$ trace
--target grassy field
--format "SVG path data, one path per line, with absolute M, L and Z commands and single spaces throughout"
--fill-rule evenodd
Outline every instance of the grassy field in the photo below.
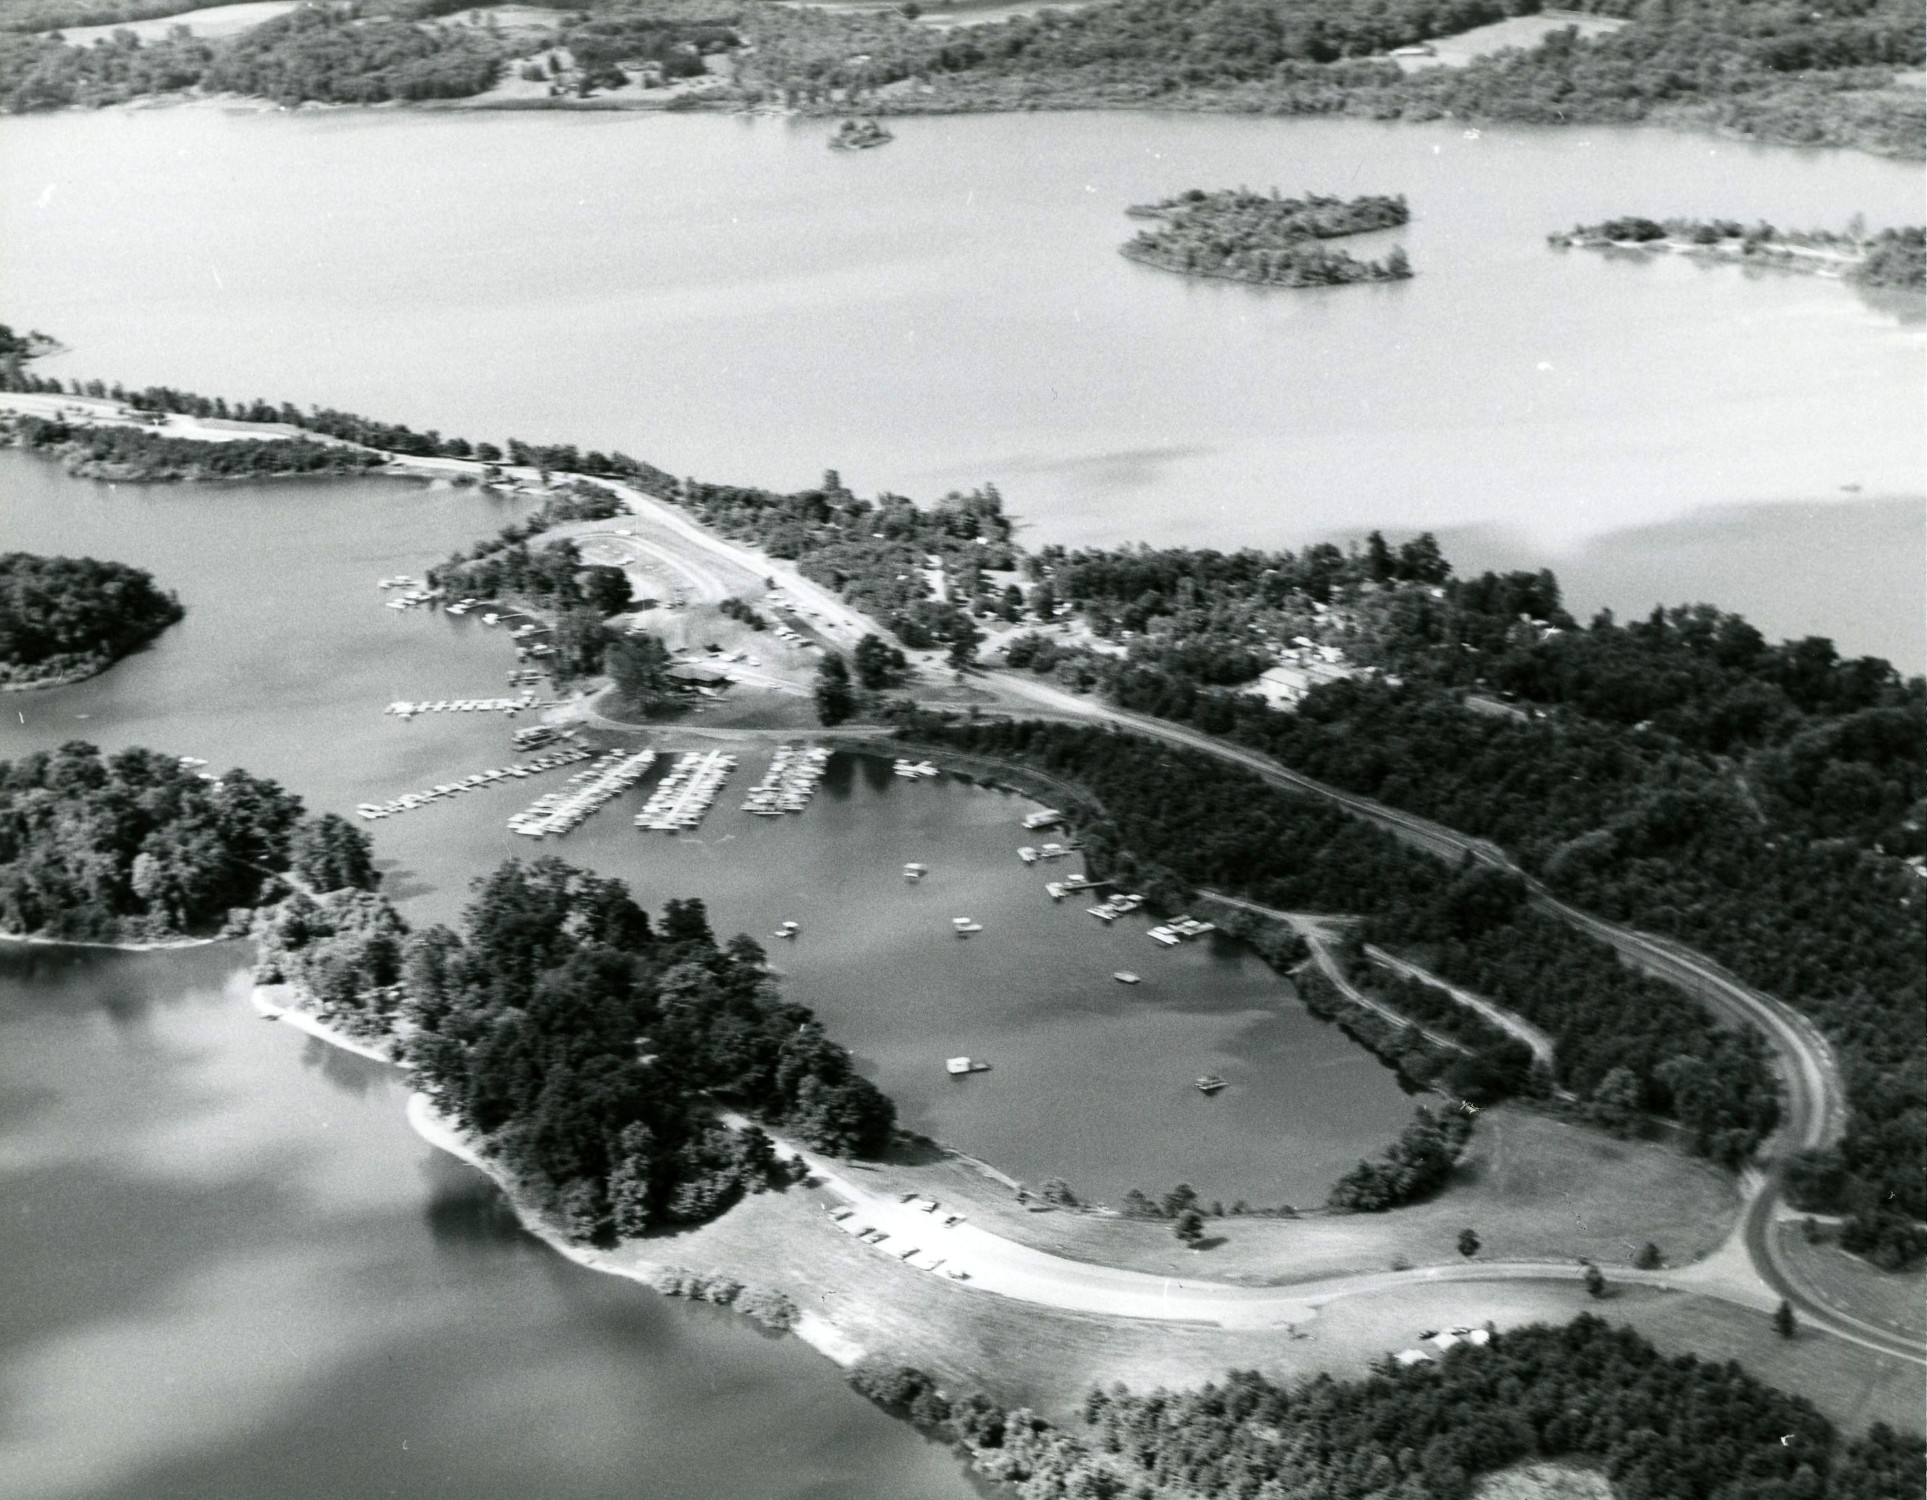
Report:
M 1482 1259 L 1570 1261 L 1584 1255 L 1606 1266 L 1628 1264 L 1648 1239 L 1660 1245 L 1668 1264 L 1684 1264 L 1714 1249 L 1730 1229 L 1739 1199 L 1730 1176 L 1660 1145 L 1621 1141 L 1525 1111 L 1502 1108 L 1485 1111 L 1451 1188 L 1432 1201 L 1379 1215 L 1309 1215 L 1295 1220 L 1232 1216 L 1208 1221 L 1207 1248 L 1194 1253 L 1178 1246 L 1167 1224 L 1074 1212 L 1031 1213 L 1010 1190 L 955 1160 L 932 1166 L 882 1166 L 876 1184 L 887 1190 L 927 1192 L 968 1211 L 978 1223 L 1026 1243 L 1077 1259 L 1150 1271 L 1177 1271 L 1236 1283 L 1283 1284 L 1358 1270 L 1456 1262 L 1458 1233 L 1469 1226 L 1480 1238 Z
M 1782 1252 L 1812 1285 L 1825 1287 L 1828 1300 L 1853 1315 L 1927 1341 L 1927 1271 L 1890 1274 L 1830 1243 L 1809 1244 L 1797 1222 L 1776 1226 Z
M 750 1198 L 716 1222 L 682 1234 L 651 1237 L 607 1257 L 680 1265 L 782 1290 L 866 1354 L 927 1367 L 953 1387 L 981 1386 L 1006 1403 L 1025 1403 L 1057 1419 L 1068 1419 L 1091 1384 L 1119 1380 L 1136 1388 L 1195 1385 L 1233 1368 L 1256 1368 L 1277 1379 L 1316 1373 L 1363 1375 L 1381 1355 L 1415 1345 L 1421 1333 L 1444 1326 L 1566 1321 L 1585 1309 L 1633 1324 L 1667 1351 L 1737 1359 L 1762 1378 L 1806 1395 L 1833 1418 L 1854 1426 L 1876 1419 L 1920 1429 L 1920 1371 L 1817 1334 L 1782 1342 L 1765 1316 L 1690 1294 L 1622 1286 L 1602 1302 L 1589 1299 L 1577 1284 L 1524 1282 L 1417 1284 L 1336 1300 L 1297 1328 L 1250 1330 L 1087 1317 L 1008 1301 L 903 1265 L 833 1229 L 820 1193 L 801 1189 Z
M 1598 1472 L 1552 1463 L 1533 1463 L 1500 1471 L 1484 1477 L 1475 1493 L 1475 1500 L 1616 1500 L 1618 1492 L 1606 1477 Z

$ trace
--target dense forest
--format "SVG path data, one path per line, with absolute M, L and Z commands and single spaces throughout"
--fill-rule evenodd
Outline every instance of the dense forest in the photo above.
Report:
M 1639 216 L 1622 216 L 1548 237 L 1554 247 L 1645 247 L 1678 248 L 1687 253 L 1738 259 L 1746 263 L 1813 272 L 1840 273 L 1850 280 L 1870 286 L 1917 290 L 1927 287 L 1927 231 L 1919 227 L 1884 229 L 1874 233 L 1781 230 L 1763 221 L 1747 225 L 1735 220 L 1675 218 L 1656 220 Z
M 300 800 L 274 783 L 235 769 L 211 780 L 154 751 L 133 748 L 107 757 L 91 744 L 77 742 L 0 764 L 0 931 L 79 941 L 143 941 L 214 932 L 238 909 L 255 907 L 274 893 L 285 871 L 304 881 L 372 880 L 360 834 L 337 819 L 305 818 Z M 361 858 L 341 850 L 363 847 Z
M 1405 224 L 1410 215 L 1403 197 L 1369 196 L 1348 200 L 1314 194 L 1298 200 L 1234 189 L 1212 193 L 1194 189 L 1175 198 L 1128 209 L 1130 215 L 1159 221 L 1121 248 L 1127 258 L 1186 274 L 1294 287 L 1409 278 L 1411 271 L 1403 251 L 1395 247 L 1384 261 L 1360 261 L 1347 254 L 1324 249 L 1317 241 Z
M 439 925 L 410 934 L 386 902 L 353 894 L 319 903 L 293 898 L 260 931 L 265 976 L 299 979 L 329 1018 L 363 1035 L 392 1034 L 417 1086 L 485 1146 L 533 1200 L 574 1238 L 626 1235 L 713 1218 L 743 1194 L 790 1180 L 761 1129 L 731 1130 L 716 1117 L 717 1104 L 733 1105 L 826 1153 L 871 1153 L 887 1144 L 895 1121 L 892 1103 L 860 1074 L 807 1008 L 781 999 L 759 946 L 745 936 L 717 943 L 700 900 L 669 901 L 653 921 L 620 883 L 545 858 L 526 865 L 513 860 L 477 882 L 459 932 Z
M 288 106 L 309 101 L 358 104 L 467 96 L 490 87 L 508 55 L 502 42 L 488 32 L 471 26 L 426 24 L 375 16 L 359 17 L 329 6 L 302 6 L 224 40 L 203 42 L 181 28 L 148 43 L 125 30 L 83 48 L 13 32 L 0 35 L 0 98 L 11 111 L 119 103 L 146 94 L 195 88 L 261 96 Z
M 1350 558 L 1172 553 L 1040 556 L 1036 565 L 1054 597 L 1073 600 L 1100 633 L 1146 628 L 1124 659 L 1106 658 L 1097 682 L 1123 705 L 1227 735 L 1317 777 L 1500 843 L 1559 891 L 1589 909 L 1684 939 L 1814 1016 L 1840 1048 L 1854 1111 L 1846 1143 L 1805 1163 L 1793 1182 L 1804 1206 L 1849 1213 L 1848 1242 L 1891 1264 L 1923 1253 L 1921 1142 L 1927 1131 L 1927 972 L 1922 881 L 1905 863 L 1927 849 L 1927 778 L 1917 748 L 1927 686 L 1874 659 L 1844 659 L 1821 638 L 1771 644 L 1741 618 L 1698 605 L 1622 623 L 1605 613 L 1582 628 L 1564 611 L 1551 573 L 1455 579 L 1416 542 L 1412 558 L 1376 543 Z M 1291 714 L 1215 686 L 1206 664 L 1236 647 L 1239 661 L 1306 621 L 1382 674 L 1314 687 Z M 1457 952 L 1440 971 L 1477 989 L 1475 954 Z M 1325 614 L 1294 614 L 1300 588 Z M 1468 693 L 1505 712 L 1467 712 Z
M 25 449 L 58 456 L 66 469 L 77 477 L 122 482 L 208 481 L 356 473 L 380 467 L 388 461 L 380 454 L 306 438 L 207 440 L 169 435 L 137 427 L 88 424 L 20 415 L 0 420 L 0 430 Z
M 1922 17 L 1908 0 L 1837 0 L 1818 6 L 1783 0 L 1613 0 L 1589 8 L 1627 22 L 1613 34 L 1581 39 L 1572 27 L 1556 29 L 1536 46 L 1499 53 L 1465 65 L 1400 72 L 1386 51 L 1541 9 L 1533 0 L 1465 0 L 1448 5 L 1331 0 L 1291 5 L 1230 0 L 1118 0 L 1069 12 L 1049 10 L 991 25 L 935 31 L 892 14 L 764 14 L 749 29 L 757 46 L 750 71 L 774 92 L 802 104 L 856 96 L 878 111 L 1104 106 L 1209 109 L 1268 114 L 1351 114 L 1383 119 L 1458 118 L 1559 124 L 1653 121 L 1795 144 L 1838 144 L 1915 157 L 1922 153 L 1923 95 L 1894 74 L 1922 66 Z M 874 96 L 881 85 L 918 79 L 927 91 Z
M 1921 1442 L 1877 1423 L 1864 1437 L 1845 1439 L 1804 1399 L 1775 1391 L 1730 1362 L 1663 1357 L 1638 1334 L 1586 1314 L 1563 1327 L 1538 1324 L 1493 1334 L 1484 1346 L 1459 1345 L 1436 1361 L 1402 1369 L 1388 1360 L 1368 1378 L 1340 1381 L 1324 1374 L 1285 1385 L 1254 1372 L 1238 1372 L 1195 1390 L 1134 1394 L 1119 1384 L 1090 1391 L 1076 1429 L 1054 1428 L 1027 1409 L 1007 1410 L 980 1391 L 945 1392 L 933 1377 L 912 1367 L 865 1362 L 851 1373 L 857 1390 L 965 1454 L 977 1472 L 1033 1500 L 1091 1496 L 1175 1500 L 1471 1500 L 1483 1476 L 1526 1460 L 1559 1460 L 1604 1473 L 1620 1495 L 1687 1500 L 1917 1500 L 1927 1479 Z
M 914 8 L 854 12 L 777 6 L 746 0 L 663 0 L 645 9 L 606 0 L 510 29 L 435 19 L 464 7 L 453 0 L 363 0 L 354 5 L 305 7 L 232 38 L 203 43 L 180 31 L 144 44 L 126 32 L 83 49 L 31 34 L 32 18 L 154 15 L 148 0 L 28 0 L 0 31 L 0 101 L 12 111 L 117 102 L 145 93 L 199 87 L 246 91 L 283 101 L 373 102 L 473 95 L 490 87 L 510 60 L 557 92 L 590 93 L 641 76 L 658 80 L 696 71 L 707 51 L 731 50 L 741 65 L 719 98 L 848 111 L 1140 107 L 1427 120 L 1446 117 L 1558 124 L 1651 121 L 1787 143 L 1844 145 L 1917 158 L 1922 152 L 1923 93 L 1895 75 L 1922 66 L 1922 18 L 1908 0 L 1602 0 L 1580 7 L 1626 23 L 1610 34 L 1581 38 L 1574 27 L 1556 28 L 1540 42 L 1455 66 L 1400 71 L 1387 52 L 1540 9 L 1539 0 L 1300 0 L 1120 0 L 954 29 L 919 24 Z M 878 93 L 908 79 L 918 87 Z
M 1475 865 L 1452 871 L 1330 804 L 1290 794 L 1214 757 L 1100 729 L 1037 722 L 955 723 L 920 714 L 906 719 L 905 732 L 916 740 L 1027 764 L 1085 789 L 1092 805 L 1078 812 L 1078 829 L 1093 871 L 1142 890 L 1163 910 L 1179 910 L 1198 887 L 1222 890 L 1282 909 L 1364 914 L 1363 938 L 1418 956 L 1428 969 L 1524 1016 L 1554 1037 L 1557 1081 L 1603 1122 L 1649 1113 L 1679 1120 L 1695 1150 L 1732 1166 L 1744 1160 L 1777 1120 L 1777 1092 L 1765 1050 L 1755 1034 L 1730 1030 L 1672 988 L 1625 968 L 1611 949 L 1529 909 L 1521 882 Z
M 86 558 L 46 557 L 19 552 L 0 555 L 0 684 L 15 686 L 89 675 L 136 650 L 184 616 L 177 598 L 157 587 L 151 575 L 132 566 Z

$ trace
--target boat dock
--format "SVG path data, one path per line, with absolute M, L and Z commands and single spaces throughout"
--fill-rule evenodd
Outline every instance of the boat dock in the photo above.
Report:
M 776 748 L 771 764 L 761 779 L 750 788 L 743 805 L 744 810 L 759 816 L 778 817 L 804 810 L 825 773 L 831 752 L 821 747 L 798 748 L 788 744 L 780 744 Z
M 1215 924 L 1198 920 L 1187 916 L 1182 916 L 1162 925 L 1149 929 L 1147 935 L 1163 946 L 1173 947 L 1184 941 L 1202 936 L 1216 930 Z
M 927 760 L 914 763 L 900 757 L 893 762 L 893 774 L 899 778 L 909 780 L 936 778 L 940 773 L 939 768 L 933 763 Z
M 413 702 L 402 700 L 390 703 L 383 713 L 407 720 L 418 714 L 449 712 L 501 712 L 512 715 L 536 708 L 551 707 L 552 703 L 538 701 L 532 692 L 526 690 L 516 697 L 507 697 Z
M 1037 847 L 1027 846 L 1020 847 L 1017 852 L 1019 859 L 1028 864 L 1068 857 L 1073 851 L 1065 845 L 1052 842 Z
M 1026 830 L 1035 831 L 1060 825 L 1065 822 L 1064 814 L 1059 810 L 1047 808 L 1025 816 L 1022 820 L 1022 825 Z
M 1144 897 L 1136 894 L 1120 894 L 1087 909 L 1089 914 L 1108 924 L 1120 916 L 1135 910 L 1144 905 Z
M 544 796 L 509 820 L 508 828 L 521 835 L 538 838 L 566 834 L 641 778 L 657 757 L 653 750 L 628 753 L 617 749 L 604 754 L 591 767 L 571 778 L 575 790 Z
M 455 782 L 438 785 L 424 792 L 408 794 L 384 803 L 362 803 L 355 810 L 364 819 L 372 821 L 415 809 L 463 792 L 474 790 L 507 779 L 519 779 L 588 759 L 591 752 L 570 744 L 533 760 L 474 773 Z
M 718 795 L 724 782 L 737 765 L 737 757 L 718 751 L 684 753 L 654 790 L 635 820 L 636 827 L 671 833 L 698 828 Z

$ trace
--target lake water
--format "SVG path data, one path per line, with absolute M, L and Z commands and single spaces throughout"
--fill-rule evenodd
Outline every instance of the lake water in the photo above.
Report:
M 819 1356 L 712 1310 L 675 1304 L 570 1265 L 519 1232 L 486 1181 L 430 1149 L 407 1129 L 398 1076 L 258 1019 L 246 999 L 246 945 L 230 944 L 164 956 L 0 947 L 0 1195 L 14 1209 L 0 1221 L 0 1498 L 453 1496 L 960 1497 L 973 1493 L 952 1459 L 858 1399 Z M 722 799 L 699 836 L 668 839 L 631 826 L 635 792 L 548 851 L 626 877 L 644 902 L 700 894 L 721 933 L 803 923 L 795 945 L 771 942 L 791 995 L 814 1006 L 917 1126 L 1034 1181 L 1056 1174 L 1106 1198 L 1189 1179 L 1208 1197 L 1307 1201 L 1399 1127 L 1411 1106 L 1379 1064 L 1306 1014 L 1268 971 L 1228 947 L 1161 951 L 1130 920 L 1105 929 L 1071 903 L 1054 907 L 1014 853 L 1028 802 L 948 778 L 905 785 L 878 759 L 840 755 L 807 813 L 772 824 Z M 507 723 L 495 716 L 384 717 L 388 700 L 500 693 L 511 654 L 499 629 L 382 609 L 374 579 L 424 565 L 518 513 L 517 503 L 392 480 L 155 488 L 74 481 L 49 462 L 0 451 L 0 547 L 91 554 L 149 567 L 187 603 L 187 618 L 146 651 L 87 683 L 8 700 L 0 759 L 81 736 L 111 748 L 140 743 L 276 775 L 318 807 L 346 808 L 509 760 Z M 503 825 L 534 789 L 513 784 L 378 824 L 373 833 L 390 888 L 417 922 L 455 917 L 471 875 L 532 848 Z M 991 1059 L 994 1071 L 957 1081 L 940 1068 L 957 1051 Z M 1207 1101 L 1187 1081 L 1212 1069 L 1233 1087 Z M 967 943 L 950 934 L 958 913 L 987 927 Z M 917 888 L 899 875 L 910 858 L 933 867 Z M 1125 964 L 1146 976 L 1130 991 L 1108 977 Z M 733 786 L 747 786 L 763 762 L 750 753 Z
M 794 1339 L 772 1339 L 720 1310 L 667 1302 L 626 1283 L 572 1265 L 521 1232 L 487 1180 L 419 1141 L 401 1117 L 405 1090 L 394 1073 L 257 1019 L 229 946 L 158 957 L 0 948 L 0 1468 L 6 1500 L 322 1500 L 393 1495 L 439 1500 L 626 1500 L 636 1496 L 763 1500 L 973 1496 L 954 1459 L 860 1399 L 825 1360 Z
M 904 784 L 881 759 L 841 757 L 806 815 L 770 821 L 740 811 L 741 793 L 768 761 L 752 751 L 696 837 L 644 834 L 630 820 L 647 787 L 632 792 L 563 841 L 534 845 L 505 828 L 506 817 L 560 777 L 498 786 L 373 825 L 390 889 L 413 921 L 456 920 L 472 877 L 509 857 L 551 852 L 625 878 L 648 907 L 680 894 L 703 897 L 719 933 L 769 936 L 786 919 L 803 924 L 798 942 L 769 944 L 795 998 L 813 1007 L 901 1105 L 906 1123 L 1034 1182 L 1056 1175 L 1113 1203 L 1132 1185 L 1159 1190 L 1188 1179 L 1207 1197 L 1305 1203 L 1397 1130 L 1412 1108 L 1387 1071 L 1333 1029 L 1310 1019 L 1269 969 L 1229 945 L 1164 951 L 1145 937 L 1143 919 L 1102 926 L 1076 900 L 1053 906 L 1042 887 L 1052 868 L 1020 864 L 1022 799 L 949 780 Z M 147 568 L 183 597 L 188 617 L 147 651 L 86 683 L 18 699 L 0 729 L 0 757 L 82 736 L 109 748 L 141 743 L 276 777 L 316 807 L 343 811 L 513 760 L 500 715 L 428 715 L 406 723 L 380 712 L 389 701 L 502 694 L 512 655 L 505 633 L 467 619 L 385 610 L 375 579 L 424 567 L 516 513 L 475 491 L 374 480 L 212 487 L 115 486 L 71 480 L 51 462 L 0 452 L 0 547 L 113 558 Z M 954 1080 L 941 1063 L 961 1053 L 991 1061 L 992 1072 Z M 1206 1071 L 1226 1075 L 1233 1088 L 1207 1101 L 1190 1083 Z M 932 867 L 923 884 L 907 885 L 900 871 L 912 859 Z M 987 930 L 960 942 L 950 924 L 971 915 Z M 1146 978 L 1130 989 L 1110 977 L 1123 967 Z
M 563 439 L 622 450 L 704 478 L 798 486 L 836 465 L 850 482 L 923 496 L 992 479 L 1043 540 L 1285 544 L 1364 526 L 1498 525 L 1561 541 L 1675 519 L 1703 505 L 1922 492 L 1923 328 L 1837 284 L 1669 260 L 1630 262 L 1547 249 L 1546 233 L 1625 212 L 1722 215 L 1808 228 L 1919 222 L 1918 165 L 1640 130 L 1501 130 L 1121 114 L 905 119 L 885 151 L 828 152 L 827 123 L 732 117 L 230 111 L 197 107 L 7 119 L 0 127 L 0 222 L 11 322 L 46 328 L 74 346 L 50 370 L 343 406 L 479 439 Z M 1409 284 L 1295 293 L 1189 280 L 1124 261 L 1125 206 L 1189 188 L 1406 193 L 1414 222 L 1365 246 L 1404 243 L 1419 273 Z
M 346 406 L 471 437 L 576 440 L 714 478 L 797 485 L 834 464 L 855 484 L 920 494 L 995 479 L 1040 540 L 1292 543 L 1370 525 L 1477 527 L 1493 560 L 1635 529 L 1649 558 L 1700 548 L 1688 594 L 1727 601 L 1720 578 L 1796 567 L 1822 535 L 1833 578 L 1893 540 L 1812 514 L 1775 547 L 1727 550 L 1663 531 L 1702 505 L 1921 491 L 1921 327 L 1836 285 L 1547 252 L 1545 231 L 1621 212 L 1726 214 L 1806 227 L 1918 219 L 1917 168 L 1844 154 L 1772 152 L 1685 136 L 1117 116 L 904 121 L 888 151 L 834 156 L 819 124 L 720 118 L 227 112 L 202 108 L 13 118 L 0 125 L 0 229 L 11 323 L 54 331 L 74 347 L 49 370 Z M 491 1189 L 408 1133 L 394 1077 L 253 1018 L 236 944 L 165 957 L 0 951 L 0 1371 L 0 1496 L 56 1496 L 949 1496 L 969 1493 L 952 1460 L 864 1405 L 809 1351 L 570 1266 L 513 1230 Z M 723 801 L 696 839 L 639 835 L 618 805 L 552 849 L 630 880 L 644 902 L 701 894 L 722 933 L 804 924 L 774 959 L 917 1126 L 1031 1179 L 1058 1174 L 1100 1197 L 1188 1178 L 1208 1196 L 1306 1200 L 1409 1113 L 1387 1074 L 1231 949 L 1156 950 L 1133 922 L 1103 929 L 1014 860 L 1020 801 L 954 781 L 900 785 L 879 762 L 841 756 L 808 814 L 771 826 Z M 381 717 L 386 701 L 498 693 L 509 658 L 498 632 L 380 609 L 374 578 L 423 566 L 516 514 L 512 502 L 383 482 L 158 489 L 80 484 L 25 456 L 0 452 L 0 547 L 90 554 L 149 567 L 189 605 L 186 622 L 99 680 L 0 704 L 0 758 L 79 736 L 245 764 L 336 810 L 508 760 L 500 719 Z M 1414 283 L 1293 296 L 1166 276 L 1117 257 L 1131 201 L 1230 183 L 1411 196 Z M 508 786 L 379 824 L 375 842 L 393 892 L 416 921 L 451 918 L 473 874 L 528 848 L 502 822 L 532 789 Z M 988 1058 L 994 1071 L 958 1082 L 937 1071 L 957 1051 Z M 1207 1069 L 1233 1082 L 1211 1102 L 1186 1085 Z M 1601 596 L 1644 579 L 1600 566 Z M 1815 597 L 1816 629 L 1855 616 Z M 954 914 L 986 924 L 969 943 L 949 935 Z M 896 874 L 909 858 L 933 866 L 919 888 Z

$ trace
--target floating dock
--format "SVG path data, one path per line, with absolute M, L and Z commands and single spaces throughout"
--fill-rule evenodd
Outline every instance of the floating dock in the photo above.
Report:
M 533 760 L 471 774 L 455 782 L 442 784 L 420 793 L 411 793 L 385 803 L 362 803 L 355 810 L 364 819 L 374 821 L 418 808 L 460 793 L 477 789 L 505 779 L 520 779 L 591 758 L 589 751 L 570 744 Z
M 902 779 L 911 780 L 934 778 L 940 775 L 939 768 L 927 760 L 913 763 L 905 759 L 899 758 L 893 762 L 893 774 Z
M 750 788 L 743 805 L 744 810 L 758 816 L 779 817 L 804 811 L 826 771 L 831 752 L 821 747 L 798 747 L 782 743 L 776 749 L 770 766 L 761 779 Z
M 636 827 L 673 834 L 699 827 L 730 773 L 737 767 L 737 758 L 720 751 L 684 753 L 654 790 L 635 820 Z
M 552 707 L 552 703 L 538 701 L 533 693 L 526 690 L 515 697 L 422 701 L 399 700 L 388 705 L 383 713 L 407 720 L 418 714 L 450 712 L 501 712 L 512 715 L 537 708 Z
M 509 820 L 508 828 L 521 835 L 537 838 L 566 834 L 640 779 L 657 757 L 653 749 L 630 753 L 618 750 L 605 753 L 589 769 L 571 778 L 574 790 L 542 797 Z

